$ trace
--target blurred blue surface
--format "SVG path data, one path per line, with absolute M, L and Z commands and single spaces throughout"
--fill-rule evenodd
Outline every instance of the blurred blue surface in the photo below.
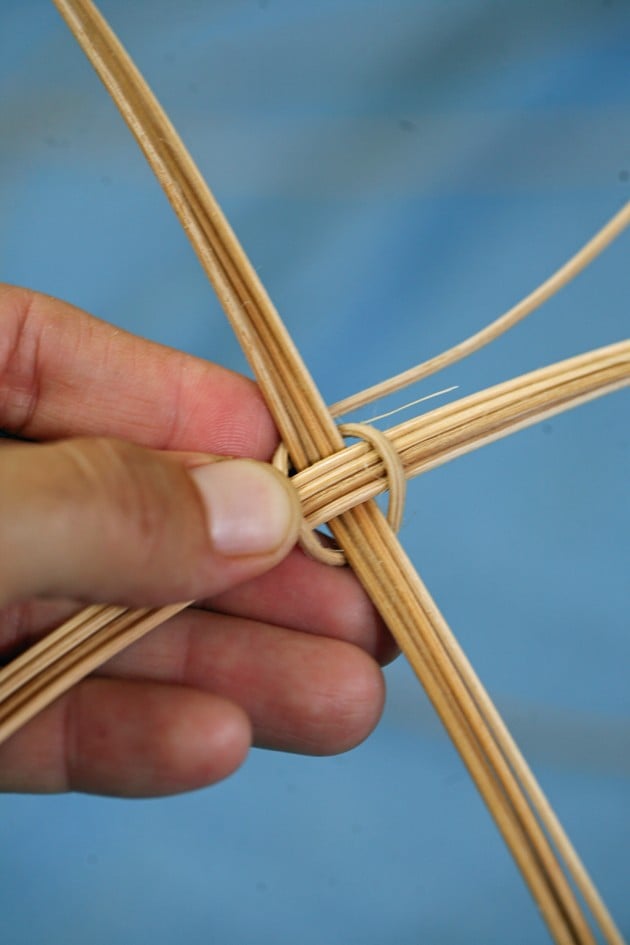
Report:
M 593 233 L 630 195 L 630 4 L 621 0 L 486 0 L 335 0 L 146 0 L 103 0 L 102 7 L 163 102 L 217 195 L 330 402 L 426 357 L 480 328 L 536 285 Z M 130 802 L 81 797 L 0 799 L 0 930 L 6 945 L 141 942 L 382 945 L 386 943 L 543 943 L 548 937 L 493 826 L 408 668 L 400 661 L 388 670 L 389 704 L 379 729 L 365 745 L 343 757 L 320 760 L 254 752 L 244 769 L 218 788 L 171 800 Z M 627 614 L 630 440 L 626 396 L 618 393 L 422 476 L 411 488 L 403 541 L 511 726 L 624 930 L 630 936 L 630 637 Z M 146 336 L 245 370 L 243 360 L 202 272 L 125 127 L 49 1 L 0 0 L 0 278 L 54 294 Z M 463 393 L 628 335 L 629 239 L 626 235 L 557 299 L 490 348 L 424 383 L 417 395 L 454 383 Z

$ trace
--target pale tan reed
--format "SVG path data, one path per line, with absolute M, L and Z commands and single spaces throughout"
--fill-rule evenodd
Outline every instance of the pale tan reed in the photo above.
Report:
M 486 327 L 443 352 L 409 369 L 333 404 L 330 409 L 333 416 L 342 416 L 363 405 L 421 380 L 461 360 L 491 342 L 523 320 L 580 273 L 615 239 L 621 234 L 630 223 L 630 202 L 627 202 L 586 244 L 546 280 L 523 299 Z
M 382 461 L 364 443 L 343 451 L 343 440 L 259 280 L 200 175 L 161 108 L 98 11 L 89 0 L 54 0 L 129 124 L 178 215 L 222 303 L 253 368 L 296 469 L 298 488 L 311 491 L 308 517 L 314 521 L 334 508 L 329 527 L 418 675 L 487 804 L 539 906 L 557 943 L 594 943 L 596 938 L 565 874 L 565 868 L 583 896 L 607 942 L 619 945 L 623 939 L 512 739 L 437 608 L 374 502 L 363 491 L 369 487 L 366 470 L 385 487 Z M 388 434 L 410 475 L 545 416 L 628 382 L 628 344 L 624 343 L 536 373 L 533 381 L 518 379 L 430 414 L 426 425 L 412 433 L 407 423 Z M 162 619 L 159 611 L 121 614 L 92 632 L 91 626 L 104 619 L 104 610 L 94 610 L 89 618 L 77 618 L 68 633 L 76 635 L 72 650 L 65 652 L 62 632 L 43 654 L 25 654 L 23 665 L 12 670 L 14 708 L 0 714 L 0 724 L 6 724 L 45 697 L 43 693 L 97 664 Z M 359 491 L 361 504 L 343 509 L 337 505 L 347 493 Z M 313 476 L 325 477 L 324 498 L 317 499 Z M 340 452 L 343 472 L 332 468 Z M 337 489 L 336 476 L 347 482 L 343 489 Z M 422 435 L 433 421 L 433 434 Z
M 623 341 L 521 376 L 453 402 L 384 431 L 399 456 L 408 479 L 491 442 L 578 405 L 628 385 L 630 381 L 630 341 Z M 359 443 L 314 464 L 292 478 L 301 498 L 305 518 L 315 526 L 388 489 L 388 479 L 378 452 L 365 443 Z

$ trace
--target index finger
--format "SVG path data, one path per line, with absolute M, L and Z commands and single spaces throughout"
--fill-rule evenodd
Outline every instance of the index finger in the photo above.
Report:
M 17 287 L 0 285 L 0 427 L 9 433 L 40 440 L 79 435 L 115 436 L 158 449 L 193 450 L 264 459 L 269 457 L 277 438 L 272 419 L 254 382 L 220 366 L 131 335 L 64 302 Z

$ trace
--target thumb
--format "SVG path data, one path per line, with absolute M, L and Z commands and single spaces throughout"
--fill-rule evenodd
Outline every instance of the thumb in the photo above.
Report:
M 215 595 L 272 567 L 286 555 L 295 542 L 301 516 L 297 496 L 287 481 L 268 465 L 248 460 L 209 461 L 189 470 L 181 459 L 112 439 L 73 439 L 52 444 L 3 447 L 0 451 L 0 604 L 32 597 L 68 597 L 138 606 L 151 606 Z

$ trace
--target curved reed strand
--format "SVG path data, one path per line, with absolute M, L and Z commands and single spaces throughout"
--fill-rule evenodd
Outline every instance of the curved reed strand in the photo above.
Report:
M 411 385 L 463 359 L 496 339 L 532 313 L 577 276 L 607 248 L 630 224 L 630 200 L 586 243 L 586 244 L 546 280 L 506 312 L 481 330 L 441 353 L 417 365 L 335 403 L 329 408 L 333 417 L 342 416 L 360 407 Z

